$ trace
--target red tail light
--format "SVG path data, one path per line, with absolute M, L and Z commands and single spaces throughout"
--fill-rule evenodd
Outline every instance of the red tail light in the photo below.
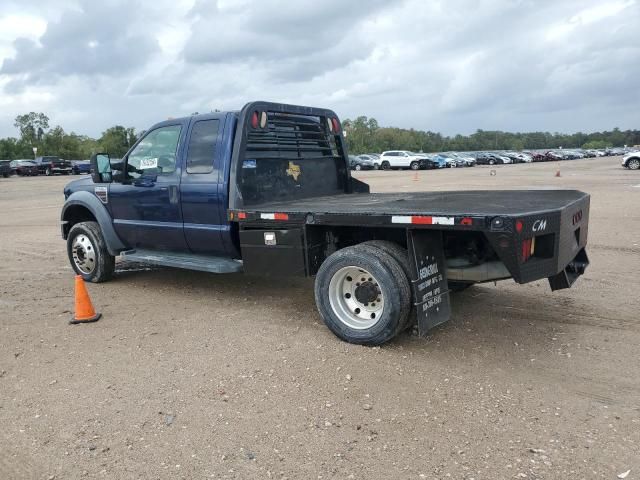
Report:
M 535 237 L 533 238 L 526 239 L 522 241 L 521 252 L 521 257 L 523 263 L 529 260 L 533 256 L 535 248 Z
M 516 223 L 516 229 L 517 233 L 521 233 L 523 229 L 523 221 L 521 220 L 517 220 Z
M 259 124 L 259 115 L 257 111 L 254 111 L 251 118 L 251 125 L 253 129 L 258 128 Z
M 338 120 L 337 118 L 333 118 L 331 119 L 332 129 L 333 133 L 339 133 L 340 129 L 340 125 Z

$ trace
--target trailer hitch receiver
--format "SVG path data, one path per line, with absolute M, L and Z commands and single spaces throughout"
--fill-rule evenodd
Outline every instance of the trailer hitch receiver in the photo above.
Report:
M 589 261 L 585 250 L 583 247 L 578 253 L 574 259 L 560 272 L 553 276 L 548 278 L 550 286 L 553 291 L 568 288 L 584 273 L 589 263 Z

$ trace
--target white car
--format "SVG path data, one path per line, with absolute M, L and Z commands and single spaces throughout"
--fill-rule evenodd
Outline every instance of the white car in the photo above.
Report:
M 640 152 L 632 152 L 625 155 L 622 159 L 622 166 L 632 170 L 636 170 L 640 169 Z
M 379 160 L 380 162 L 380 168 L 384 170 L 409 168 L 413 170 L 418 170 L 423 168 L 424 162 L 427 157 L 424 155 L 406 151 L 394 150 L 396 151 L 386 151 L 382 153 Z

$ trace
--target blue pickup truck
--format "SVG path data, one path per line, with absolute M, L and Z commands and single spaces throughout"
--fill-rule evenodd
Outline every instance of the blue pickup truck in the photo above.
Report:
M 588 231 L 589 195 L 573 190 L 370 193 L 368 185 L 352 177 L 340 122 L 335 112 L 325 109 L 253 101 L 240 111 L 212 113 L 165 121 L 152 126 L 122 159 L 111 159 L 107 153 L 91 157 L 91 176 L 71 182 L 64 188 L 65 202 L 61 213 L 62 233 L 72 268 L 87 281 L 102 282 L 112 278 L 117 255 L 121 260 L 225 274 L 239 272 L 269 276 L 315 276 L 315 302 L 327 326 L 342 340 L 371 346 L 384 343 L 406 328 L 416 325 L 421 335 L 450 317 L 450 294 L 476 283 L 513 278 L 519 284 L 547 278 L 552 290 L 570 287 L 589 264 L 585 249 Z

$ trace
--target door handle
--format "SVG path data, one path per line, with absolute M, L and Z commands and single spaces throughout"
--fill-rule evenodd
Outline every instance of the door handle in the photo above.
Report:
M 155 185 L 155 181 L 152 179 L 139 179 L 135 181 L 134 180 L 133 185 L 137 187 L 152 187 Z

